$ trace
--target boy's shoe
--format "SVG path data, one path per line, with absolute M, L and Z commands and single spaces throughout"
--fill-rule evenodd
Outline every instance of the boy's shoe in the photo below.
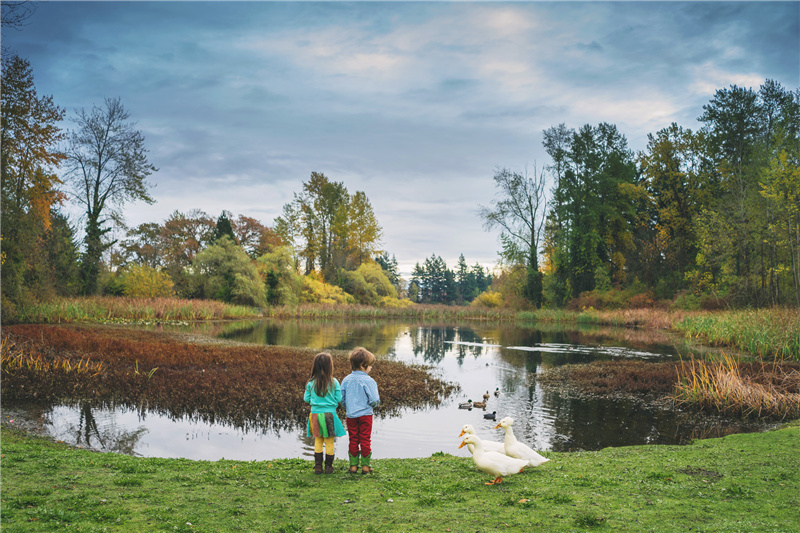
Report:
M 322 464 L 323 462 L 323 454 L 324 453 L 320 452 L 314 454 L 315 460 L 314 473 L 317 474 L 322 474 L 323 470 Z
M 348 452 L 349 459 L 350 463 L 349 469 L 349 473 L 354 474 L 358 472 L 359 461 L 360 457 L 360 453 L 353 455 Z
M 361 459 L 362 470 L 361 471 L 362 474 L 368 474 L 373 473 L 373 469 L 370 465 L 370 461 L 372 453 L 362 456 Z

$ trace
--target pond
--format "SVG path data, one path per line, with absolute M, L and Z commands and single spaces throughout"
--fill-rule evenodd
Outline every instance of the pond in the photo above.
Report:
M 192 326 L 161 326 L 240 342 L 308 347 L 318 350 L 347 350 L 364 345 L 379 357 L 373 372 L 380 388 L 380 361 L 386 359 L 431 366 L 436 375 L 459 385 L 461 391 L 434 408 L 407 409 L 395 416 L 376 417 L 372 432 L 375 457 L 409 458 L 426 457 L 438 452 L 467 456 L 466 448 L 458 449 L 461 426 L 472 423 L 480 437 L 501 442 L 504 433 L 486 416 L 496 412 L 496 420 L 511 415 L 516 437 L 537 450 L 571 451 L 640 444 L 683 444 L 695 439 L 763 429 L 763 425 L 691 415 L 624 399 L 598 398 L 576 398 L 537 383 L 535 376 L 546 369 L 570 363 L 579 364 L 599 360 L 632 359 L 654 362 L 704 355 L 702 350 L 664 332 L 590 327 L 567 330 L 557 326 L 468 322 L 441 324 L 382 321 L 356 321 L 266 320 Z M 87 405 L 28 408 L 27 416 L 39 419 L 45 432 L 59 440 L 96 449 L 152 457 L 179 457 L 204 460 L 264 460 L 295 457 L 313 457 L 313 439 L 306 438 L 304 429 L 278 430 L 246 430 L 189 419 L 176 420 L 156 412 L 119 409 L 100 409 Z M 486 409 L 460 409 L 458 404 L 471 399 L 478 402 L 487 391 L 490 395 Z M 336 457 L 347 458 L 347 437 L 337 439 Z

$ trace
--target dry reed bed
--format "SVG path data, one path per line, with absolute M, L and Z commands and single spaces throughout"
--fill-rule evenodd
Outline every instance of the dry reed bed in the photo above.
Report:
M 678 381 L 673 397 L 678 404 L 692 406 L 738 416 L 777 419 L 791 419 L 800 418 L 800 363 L 791 363 L 737 362 L 734 358 L 723 353 L 722 359 L 717 361 L 692 360 L 681 364 L 678 369 Z
M 675 363 L 650 363 L 635 361 L 598 361 L 585 365 L 566 365 L 548 370 L 538 377 L 539 382 L 547 386 L 565 385 L 574 392 L 595 396 L 619 396 L 640 398 L 649 401 L 658 401 L 696 410 L 704 410 L 744 418 L 756 418 L 779 420 L 800 418 L 800 363 L 786 362 L 777 363 L 739 362 L 725 355 L 722 360 L 714 362 L 698 360 L 683 361 Z
M 315 353 L 310 350 L 270 346 L 234 346 L 180 342 L 157 333 L 107 327 L 73 327 L 38 325 L 18 325 L 3 328 L 2 379 L 2 400 L 77 401 L 87 400 L 103 405 L 122 405 L 139 408 L 147 408 L 176 417 L 186 416 L 212 422 L 224 422 L 237 427 L 290 427 L 303 424 L 309 408 L 303 401 L 303 392 Z M 379 360 L 372 373 L 380 385 L 382 402 L 377 411 L 378 416 L 394 412 L 404 407 L 423 407 L 437 404 L 456 390 L 457 386 L 432 377 L 426 368 Z M 341 381 L 349 371 L 346 353 L 334 353 L 335 376 Z M 90 360 L 93 371 L 74 371 L 81 360 L 83 369 Z

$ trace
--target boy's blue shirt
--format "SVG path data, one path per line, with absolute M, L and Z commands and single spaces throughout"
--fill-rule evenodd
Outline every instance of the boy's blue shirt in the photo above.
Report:
M 380 400 L 376 381 L 365 372 L 360 370 L 356 370 L 344 378 L 341 384 L 342 404 L 345 408 L 347 418 L 355 418 L 373 414 L 373 408 L 379 404 Z

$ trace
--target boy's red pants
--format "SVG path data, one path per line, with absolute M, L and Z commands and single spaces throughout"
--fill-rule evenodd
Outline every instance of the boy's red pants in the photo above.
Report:
M 369 457 L 371 453 L 371 432 L 373 420 L 372 414 L 359 417 L 346 419 L 349 437 L 349 452 L 351 456 L 356 456 L 360 453 L 362 457 Z

